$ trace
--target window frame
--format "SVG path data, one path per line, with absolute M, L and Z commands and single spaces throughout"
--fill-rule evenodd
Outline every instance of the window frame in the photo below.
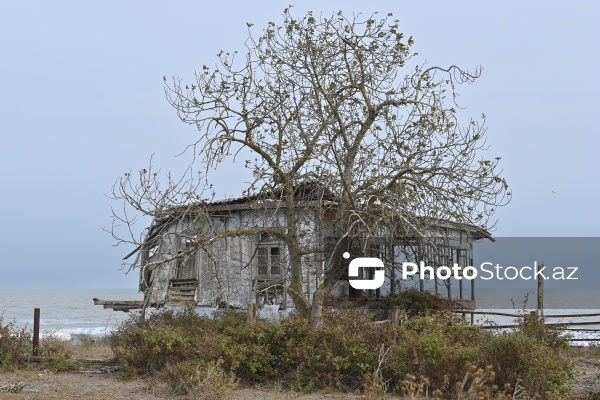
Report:
M 256 265 L 257 269 L 257 278 L 280 278 L 283 276 L 282 269 L 282 246 L 279 244 L 260 244 L 257 249 Z M 278 269 L 278 273 L 274 273 L 274 269 Z M 261 258 L 266 259 L 264 264 Z M 264 252 L 264 255 L 259 253 Z
M 261 234 L 259 237 L 259 242 L 256 251 L 256 278 L 264 280 L 276 279 L 280 279 L 284 277 L 283 262 L 283 246 L 281 241 L 268 234 Z M 266 258 L 266 264 L 260 259 L 263 259 Z M 274 269 L 278 269 L 278 273 L 274 273 Z M 264 251 L 264 255 L 260 253 Z

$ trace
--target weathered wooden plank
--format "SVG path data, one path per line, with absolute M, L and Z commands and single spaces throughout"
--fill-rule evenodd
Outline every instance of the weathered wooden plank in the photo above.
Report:
M 596 325 L 600 325 L 600 321 L 584 321 L 582 322 L 557 323 L 546 323 L 545 326 L 553 326 L 557 327 L 566 326 L 577 326 Z M 496 329 L 515 328 L 521 326 L 517 324 L 511 325 L 497 325 L 481 326 L 482 329 Z
M 530 314 L 516 313 L 508 313 L 487 311 L 483 311 L 463 309 L 456 309 L 452 311 L 459 313 L 460 312 L 476 314 L 483 315 L 491 315 L 504 316 L 520 318 Z M 548 315 L 544 315 L 544 318 L 565 318 L 588 317 L 593 317 L 600 316 L 600 313 L 584 313 L 580 314 L 564 314 Z
M 104 300 L 93 297 L 94 305 L 102 305 L 104 309 L 112 309 L 115 311 L 125 311 L 125 312 L 136 309 L 142 309 L 144 304 L 144 300 Z M 151 304 L 150 307 L 156 307 L 156 304 Z
M 143 300 L 104 300 L 96 298 L 93 298 L 94 304 L 95 305 L 141 305 L 143 304 Z

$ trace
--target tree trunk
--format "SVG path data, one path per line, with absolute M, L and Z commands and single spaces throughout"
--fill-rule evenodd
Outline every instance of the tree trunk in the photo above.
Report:
M 322 327 L 323 323 L 323 315 L 322 315 L 324 299 L 324 290 L 321 286 L 314 292 L 312 305 L 311 310 L 311 325 L 313 329 L 317 329 Z
M 294 191 L 292 184 L 288 182 L 284 187 L 286 208 L 286 224 L 287 228 L 286 239 L 290 261 L 291 278 L 290 287 L 292 290 L 290 293 L 296 309 L 303 317 L 307 318 L 310 313 L 310 304 L 304 295 L 303 284 L 303 279 L 302 260 L 299 246 Z

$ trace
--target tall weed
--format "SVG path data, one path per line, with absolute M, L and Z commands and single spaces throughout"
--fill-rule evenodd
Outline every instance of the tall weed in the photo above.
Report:
M 15 321 L 10 321 L 5 324 L 2 316 L 0 314 L 0 370 L 7 371 L 13 371 L 23 365 L 25 355 L 30 353 L 32 348 L 32 342 L 30 333 L 24 328 L 18 328 Z

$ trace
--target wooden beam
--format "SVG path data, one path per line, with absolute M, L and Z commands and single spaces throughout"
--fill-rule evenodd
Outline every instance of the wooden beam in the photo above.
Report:
M 144 302 L 143 300 L 102 300 L 97 298 L 93 298 L 94 305 L 102 305 L 104 309 L 112 309 L 115 311 L 122 311 L 127 312 L 131 310 L 143 308 Z M 157 307 L 157 304 L 152 304 L 151 307 Z

